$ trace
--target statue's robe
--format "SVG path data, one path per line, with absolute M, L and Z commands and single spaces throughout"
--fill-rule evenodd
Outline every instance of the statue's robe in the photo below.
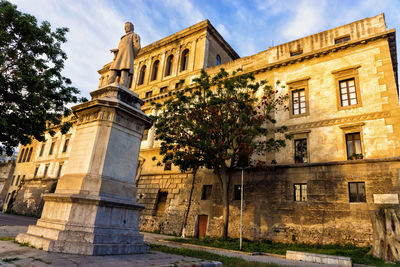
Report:
M 136 33 L 130 32 L 123 36 L 122 36 L 118 47 L 118 51 L 117 55 L 110 68 L 112 70 L 129 70 L 129 73 L 132 74 L 134 66 L 134 59 L 137 55 L 140 49 L 140 37 Z

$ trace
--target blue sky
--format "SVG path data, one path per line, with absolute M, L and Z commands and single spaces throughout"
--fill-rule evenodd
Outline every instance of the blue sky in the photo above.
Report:
M 276 45 L 364 18 L 384 13 L 388 29 L 396 28 L 400 31 L 400 0 L 382 0 L 378 1 L 366 0 L 360 1 L 352 0 L 249 0 L 245 1 L 231 0 L 94 0 L 11 0 L 21 12 L 29 13 L 37 17 L 39 21 L 48 20 L 53 27 L 68 27 L 70 31 L 67 36 L 68 41 L 63 47 L 68 56 L 64 71 L 64 75 L 72 79 L 74 86 L 78 87 L 84 96 L 88 97 L 90 91 L 97 89 L 99 76 L 97 72 L 104 65 L 112 60 L 112 56 L 109 50 L 118 46 L 119 39 L 124 33 L 124 22 L 131 21 L 135 24 L 135 30 L 141 37 L 142 47 L 208 18 L 214 26 L 238 53 L 241 57 L 248 56 L 267 49 L 271 46 Z

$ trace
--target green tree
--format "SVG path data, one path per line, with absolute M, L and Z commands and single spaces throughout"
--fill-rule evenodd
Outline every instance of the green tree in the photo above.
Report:
M 18 11 L 16 6 L 4 0 L 0 0 L 0 7 L 0 142 L 0 154 L 5 152 L 10 155 L 18 144 L 27 145 L 33 137 L 40 141 L 44 141 L 44 134 L 51 127 L 60 127 L 64 134 L 72 124 L 67 121 L 63 123 L 62 118 L 70 114 L 70 109 L 65 105 L 86 100 L 76 96 L 80 91 L 71 85 L 71 81 L 61 74 L 67 56 L 61 48 L 61 44 L 67 41 L 65 37 L 68 28 L 57 28 L 53 33 L 49 23 L 45 21 L 39 26 L 35 17 Z
M 154 104 L 155 108 L 162 111 L 158 116 L 153 117 L 156 129 L 156 139 L 161 140 L 161 146 L 160 153 L 163 157 L 162 162 L 170 161 L 175 165 L 180 167 L 181 171 L 194 170 L 205 167 L 214 171 L 223 192 L 222 198 L 224 205 L 224 226 L 222 236 L 227 239 L 228 233 L 229 211 L 229 191 L 232 175 L 235 169 L 244 167 L 265 165 L 264 156 L 266 152 L 277 151 L 285 145 L 285 140 L 291 137 L 285 133 L 286 127 L 275 127 L 274 112 L 284 107 L 287 96 L 283 95 L 279 96 L 277 91 L 264 80 L 256 82 L 253 73 L 243 74 L 240 70 L 229 73 L 222 69 L 212 78 L 203 69 L 200 78 L 194 79 L 195 85 L 177 92 L 175 97 L 171 97 L 162 104 Z

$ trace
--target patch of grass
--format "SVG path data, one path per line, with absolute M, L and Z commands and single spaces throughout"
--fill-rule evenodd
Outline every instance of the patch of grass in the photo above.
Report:
M 17 257 L 13 257 L 15 258 L 3 258 L 2 261 L 6 263 L 12 263 L 13 261 L 17 261 L 21 259 Z
M 300 251 L 312 253 L 324 254 L 351 257 L 354 263 L 378 266 L 394 266 L 390 263 L 385 263 L 385 261 L 368 254 L 370 247 L 358 247 L 350 244 L 342 246 L 334 244 L 330 245 L 311 245 L 299 243 L 283 243 L 273 242 L 269 240 L 255 241 L 243 240 L 243 251 L 248 252 L 261 252 L 285 255 L 287 250 Z M 188 239 L 177 238 L 167 239 L 170 241 L 200 245 L 227 249 L 232 250 L 239 250 L 239 239 L 231 239 L 225 240 L 218 238 L 205 237 L 204 239 L 186 238 Z M 393 264 L 400 266 L 400 261 Z
M 0 237 L 0 241 L 14 241 L 15 239 L 16 238 L 10 237 Z
M 36 247 L 27 242 L 21 243 L 15 240 L 13 241 L 16 245 L 17 244 L 22 247 L 25 247 L 36 248 Z
M 174 248 L 162 245 L 155 244 L 151 244 L 150 247 L 153 251 L 154 250 L 166 253 L 174 254 L 206 260 L 211 261 L 218 261 L 222 263 L 224 267 L 226 266 L 233 267 L 277 267 L 281 265 L 256 262 L 245 261 L 244 259 L 236 257 L 229 257 L 211 253 L 204 251 L 193 250 L 185 248 Z
M 29 257 L 35 261 L 43 262 L 44 263 L 48 265 L 52 264 L 51 263 L 51 262 L 46 261 L 40 258 L 33 257 Z

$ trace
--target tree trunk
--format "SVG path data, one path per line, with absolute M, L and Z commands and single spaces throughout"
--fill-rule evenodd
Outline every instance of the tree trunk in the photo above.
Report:
M 224 207 L 225 205 L 223 214 L 224 222 L 222 237 L 223 239 L 227 239 L 228 237 L 229 216 L 229 191 L 232 174 L 231 172 L 227 173 L 227 171 L 223 170 L 221 174 L 222 188 L 222 192 Z
M 197 171 L 198 170 L 194 170 L 193 175 L 192 183 L 190 191 L 189 199 L 188 202 L 188 206 L 186 212 L 184 216 L 184 220 L 181 231 L 181 237 L 184 238 L 186 237 L 186 227 L 187 221 L 191 206 L 191 202 L 194 188 L 196 175 Z
M 371 218 L 373 229 L 373 245 L 371 249 L 370 254 L 383 259 L 387 261 L 400 261 L 400 225 L 399 218 L 400 213 L 398 208 L 382 208 L 371 212 Z

